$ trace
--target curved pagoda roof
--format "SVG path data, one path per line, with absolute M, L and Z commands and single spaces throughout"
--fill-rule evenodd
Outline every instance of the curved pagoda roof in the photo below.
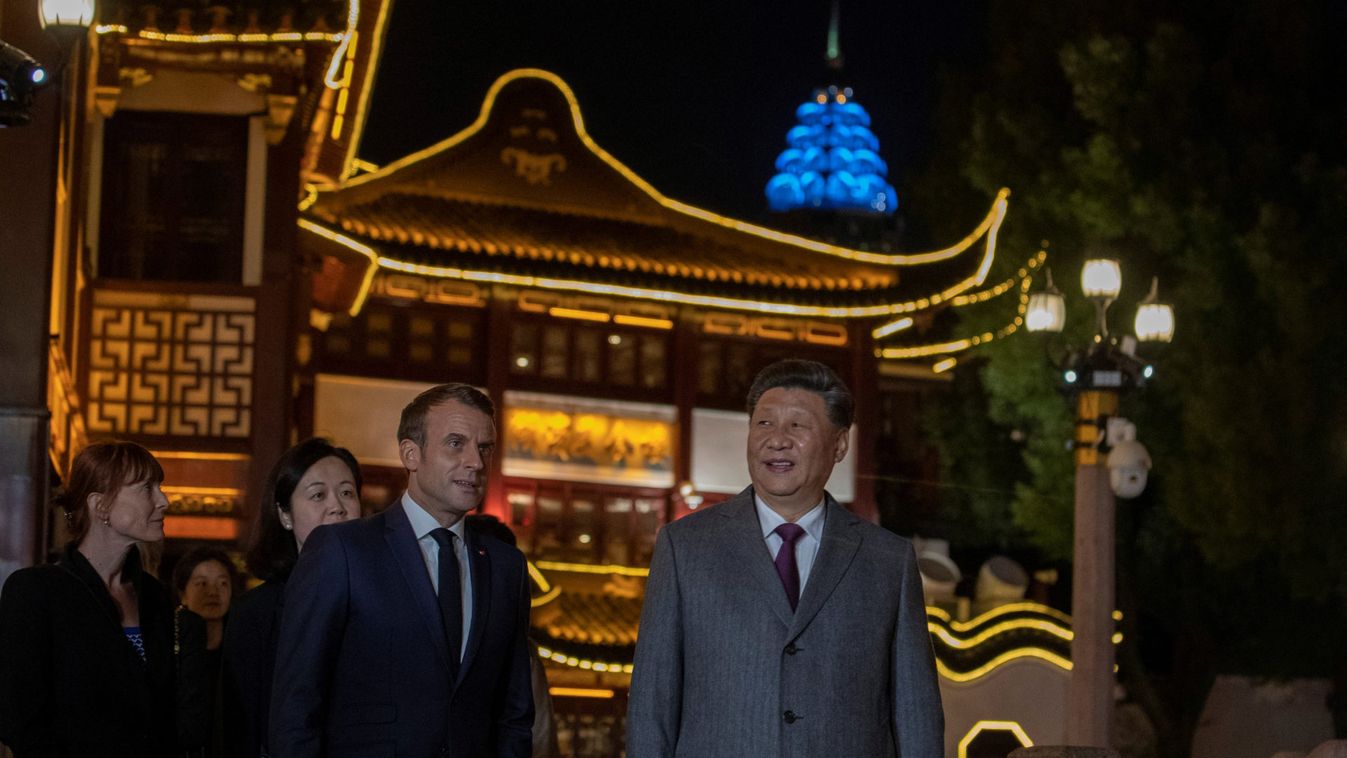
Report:
M 375 270 L 676 302 L 715 308 L 837 318 L 877 318 L 923 310 L 977 289 L 986 278 L 995 256 L 997 233 L 1006 213 L 1008 190 L 1000 191 L 987 214 L 962 241 L 945 249 L 913 253 L 887 253 L 845 248 L 736 220 L 668 198 L 596 144 L 586 132 L 578 102 L 566 83 L 550 72 L 523 68 L 502 76 L 490 88 L 477 121 L 451 138 L 372 172 L 329 187 L 314 187 L 300 209 L 304 243 L 326 258 L 342 258 L 334 268 L 363 275 L 363 286 L 340 288 L 342 302 L 320 302 L 326 308 L 357 310 Z

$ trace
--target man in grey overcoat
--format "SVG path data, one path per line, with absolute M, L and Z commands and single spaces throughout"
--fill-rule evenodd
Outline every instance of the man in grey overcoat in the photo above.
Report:
M 911 542 L 845 511 L 824 489 L 834 466 L 846 456 L 854 406 L 849 390 L 832 369 L 814 361 L 784 360 L 763 369 L 750 388 L 747 461 L 752 485 L 734 498 L 667 525 L 659 534 L 648 580 L 637 645 L 628 714 L 628 758 L 938 758 L 943 755 L 943 716 L 919 573 Z

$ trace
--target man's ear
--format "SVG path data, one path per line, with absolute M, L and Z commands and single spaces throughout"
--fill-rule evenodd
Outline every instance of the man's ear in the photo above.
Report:
M 835 444 L 835 454 L 834 463 L 840 463 L 845 457 L 849 449 L 849 427 L 840 429 Z
M 404 439 L 399 441 L 399 454 L 401 462 L 405 469 L 410 472 L 415 471 L 419 468 L 420 456 L 420 446 L 414 441 L 410 439 Z

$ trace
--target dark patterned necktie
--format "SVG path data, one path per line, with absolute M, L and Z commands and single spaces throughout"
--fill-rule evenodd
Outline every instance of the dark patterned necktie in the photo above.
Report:
M 792 611 L 797 608 L 800 590 L 800 579 L 795 554 L 795 543 L 805 533 L 803 528 L 793 523 L 785 523 L 780 525 L 773 530 L 782 540 L 782 545 L 775 558 L 775 566 L 784 588 Z
M 448 643 L 452 675 L 457 678 L 461 652 L 463 618 L 460 570 L 454 545 L 454 533 L 444 528 L 436 528 L 430 534 L 439 546 L 438 571 L 438 601 Z

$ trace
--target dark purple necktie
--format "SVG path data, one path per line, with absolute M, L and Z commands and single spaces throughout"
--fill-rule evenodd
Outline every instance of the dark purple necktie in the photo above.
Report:
M 785 523 L 780 525 L 773 530 L 782 540 L 782 545 L 775 558 L 775 566 L 784 588 L 792 611 L 796 609 L 798 603 L 800 590 L 800 581 L 795 554 L 795 543 L 805 533 L 803 528 L 793 523 Z

